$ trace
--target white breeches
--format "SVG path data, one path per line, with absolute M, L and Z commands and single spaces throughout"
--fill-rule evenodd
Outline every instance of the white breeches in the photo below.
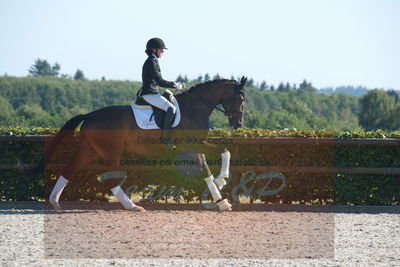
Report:
M 167 111 L 170 106 L 172 109 L 174 114 L 176 113 L 176 109 L 174 105 L 170 103 L 167 99 L 160 94 L 145 94 L 147 95 L 142 95 L 142 96 L 147 102 L 156 107 L 165 111 Z

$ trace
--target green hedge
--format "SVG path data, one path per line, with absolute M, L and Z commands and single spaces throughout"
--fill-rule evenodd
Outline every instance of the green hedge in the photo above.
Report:
M 258 199 L 267 203 L 345 204 L 364 205 L 398 205 L 400 201 L 400 175 L 355 175 L 326 173 L 322 174 L 284 173 L 286 183 L 284 189 L 274 196 L 260 196 L 255 193 L 265 185 L 265 180 L 251 180 L 241 188 L 236 188 L 239 195 L 249 188 L 254 187 L 248 195 L 251 201 Z M 270 166 L 280 166 L 351 167 L 364 167 L 379 168 L 383 167 L 400 168 L 400 146 L 352 145 L 279 145 L 275 144 L 257 145 L 237 145 L 227 144 L 227 148 L 232 152 L 232 160 L 239 159 L 267 160 Z M 204 170 L 195 176 L 185 176 L 175 171 L 163 171 L 155 167 L 154 171 L 141 170 L 128 172 L 128 178 L 122 187 L 126 190 L 133 185 L 138 186 L 136 192 L 151 199 L 167 188 L 171 188 L 170 197 L 174 191 L 184 188 L 181 201 L 202 201 L 210 199 L 203 178 L 207 176 Z M 30 177 L 21 176 L 16 170 L 0 170 L 0 200 L 42 200 L 47 198 L 55 182 L 57 172 L 49 171 L 38 176 Z M 258 137 L 291 137 L 316 139 L 321 138 L 351 139 L 358 138 L 393 138 L 400 139 L 400 132 L 373 131 L 369 132 L 348 132 L 285 130 L 274 131 L 257 129 L 247 130 L 240 129 L 231 131 L 221 130 L 211 130 L 209 137 L 230 137 L 235 138 Z M 79 171 L 77 180 L 67 186 L 61 199 L 70 200 L 105 201 L 110 193 L 106 186 L 95 179 L 99 172 L 93 171 Z M 0 142 L 0 164 L 35 163 L 41 158 L 44 143 L 36 142 Z M 39 128 L 16 128 L 0 127 L 0 135 L 35 135 L 54 134 L 57 129 Z M 253 170 L 251 166 L 244 166 L 233 172 L 227 186 L 221 193 L 233 201 L 237 199 L 231 190 L 240 185 L 243 173 Z M 220 165 L 220 158 L 218 154 L 206 156 L 213 174 L 217 176 Z M 78 146 L 70 146 L 70 150 L 55 156 L 55 161 L 63 162 L 74 157 Z M 273 189 L 279 187 L 280 180 L 272 180 L 268 188 Z M 127 160 L 138 159 L 126 153 L 122 159 Z M 166 158 L 154 157 L 154 161 L 166 160 Z M 171 155 L 169 160 L 173 160 L 177 155 Z M 147 191 L 153 191 L 153 195 L 148 195 Z

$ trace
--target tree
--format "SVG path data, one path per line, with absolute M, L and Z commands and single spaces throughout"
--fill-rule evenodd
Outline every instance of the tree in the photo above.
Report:
M 363 127 L 367 130 L 386 129 L 390 129 L 389 122 L 390 118 L 393 113 L 395 109 L 395 102 L 394 97 L 389 96 L 385 91 L 375 89 L 368 92 L 368 94 L 362 97 L 360 100 L 361 109 L 359 115 L 359 121 L 362 127 Z
M 400 119 L 399 121 L 400 115 L 400 105 L 397 105 L 395 109 L 391 112 L 391 114 L 388 119 L 388 128 L 391 130 L 400 130 Z
M 184 79 L 181 75 L 180 73 L 176 79 L 176 82 L 181 82 L 181 83 L 186 81 Z
M 32 76 L 53 76 L 55 77 L 59 75 L 60 65 L 57 63 L 56 63 L 52 66 L 46 61 L 48 60 L 42 60 L 38 58 L 39 59 L 36 59 L 34 64 L 30 67 L 29 72 Z
M 389 91 L 388 89 L 387 94 L 395 99 L 395 103 L 398 103 L 400 99 L 400 93 L 392 89 L 390 90 Z
M 285 89 L 285 87 L 283 83 L 282 81 L 278 86 L 277 91 L 283 92 L 287 91 Z
M 66 74 L 61 74 L 60 77 L 64 79 L 72 79 L 72 77 L 70 75 Z
M 260 85 L 260 89 L 263 90 L 267 90 L 268 88 L 267 84 L 266 83 L 264 79 Z
M 285 91 L 287 91 L 288 92 L 292 90 L 292 89 L 289 83 L 287 82 L 285 87 Z
M 204 77 L 204 80 L 205 82 L 210 80 L 210 77 L 208 73 L 206 73 Z
M 203 78 L 201 74 L 200 74 L 196 80 L 196 81 L 200 83 L 203 82 Z
M 299 91 L 314 92 L 318 91 L 317 90 L 317 89 L 313 87 L 311 83 L 309 83 L 304 79 L 302 83 L 299 86 Z
M 78 69 L 75 74 L 74 76 L 74 80 L 86 80 L 86 79 L 82 70 Z
M 12 106 L 7 99 L 1 96 L 0 97 L 0 119 L 1 125 L 10 125 L 15 122 L 17 118 L 14 110 Z
M 220 75 L 217 73 L 213 78 L 214 80 L 221 79 Z

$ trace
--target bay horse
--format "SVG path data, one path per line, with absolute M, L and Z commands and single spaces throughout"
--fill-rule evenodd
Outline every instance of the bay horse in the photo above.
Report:
M 163 144 L 149 144 L 137 142 L 138 138 L 145 136 L 159 138 L 162 130 L 145 130 L 138 127 L 131 106 L 109 106 L 89 113 L 76 116 L 67 121 L 50 142 L 45 145 L 45 150 L 43 159 L 36 169 L 44 169 L 49 162 L 49 159 L 61 143 L 74 135 L 76 128 L 81 124 L 79 135 L 79 152 L 72 162 L 66 165 L 62 170 L 49 198 L 50 203 L 56 210 L 60 209 L 58 202 L 63 189 L 69 181 L 73 182 L 75 174 L 97 159 L 101 159 L 108 162 L 105 184 L 119 200 L 125 209 L 136 211 L 145 211 L 142 207 L 135 205 L 123 191 L 119 185 L 121 178 L 118 171 L 122 154 L 126 151 L 138 155 L 151 155 L 168 153 L 168 148 Z M 193 136 L 197 138 L 207 138 L 209 127 L 209 119 L 212 112 L 220 103 L 224 109 L 219 109 L 228 117 L 230 126 L 235 129 L 241 127 L 243 122 L 243 112 L 245 97 L 245 85 L 247 78 L 243 77 L 240 82 L 233 80 L 219 79 L 198 84 L 186 91 L 175 96 L 181 110 L 181 119 L 179 124 L 170 130 L 170 134 L 175 137 L 182 137 Z M 215 200 L 222 201 L 221 197 L 211 178 L 208 176 L 207 184 Z M 225 204 L 220 206 L 220 210 L 229 209 L 231 205 L 224 199 Z M 225 167 L 229 168 L 229 157 L 225 162 Z M 210 146 L 201 146 L 200 150 L 204 148 L 207 150 Z M 178 144 L 176 149 L 181 149 Z

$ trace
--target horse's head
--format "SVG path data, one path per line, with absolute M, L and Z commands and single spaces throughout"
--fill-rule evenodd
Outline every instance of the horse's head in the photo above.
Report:
M 242 77 L 240 83 L 237 83 L 234 90 L 225 95 L 221 103 L 225 111 L 225 115 L 228 117 L 230 126 L 235 129 L 242 127 L 243 123 L 244 108 L 245 96 L 245 84 L 248 78 Z
M 235 129 L 242 127 L 243 123 L 243 112 L 245 97 L 245 88 L 244 88 L 247 78 L 242 77 L 240 82 L 231 80 L 222 79 L 218 79 L 197 84 L 188 90 L 181 94 L 175 95 L 182 108 L 182 117 L 188 116 L 188 120 L 183 120 L 183 121 L 180 127 L 183 129 L 209 129 L 209 118 L 213 110 L 216 109 L 224 113 L 228 118 L 231 127 Z M 222 104 L 223 109 L 218 107 L 219 104 Z

